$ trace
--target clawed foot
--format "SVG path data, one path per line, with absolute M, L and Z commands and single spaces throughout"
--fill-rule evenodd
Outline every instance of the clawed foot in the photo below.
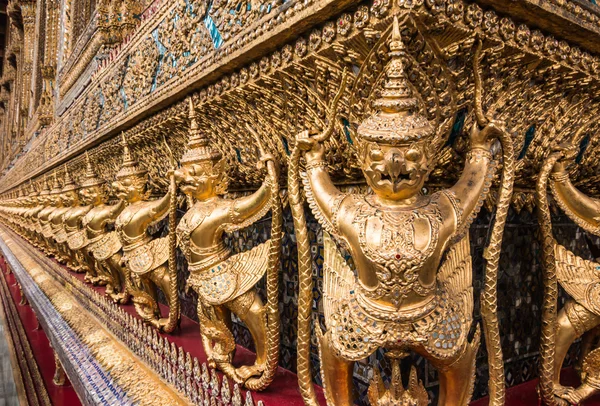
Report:
M 234 378 L 236 381 L 236 383 L 242 383 L 246 382 L 249 378 L 254 377 L 259 377 L 264 371 L 264 365 L 260 364 L 255 364 L 251 366 L 242 366 L 236 369 L 235 373 L 237 378 L 239 378 L 239 382 Z
M 127 304 L 129 301 L 129 296 L 128 294 L 123 292 L 119 293 L 115 293 L 111 288 L 111 293 L 108 293 L 108 287 L 107 289 L 107 293 L 115 303 L 120 304 Z
M 571 387 L 566 387 L 562 385 L 555 387 L 555 392 L 557 399 L 559 405 L 565 405 L 569 404 L 574 405 L 578 404 L 581 400 L 576 394 L 576 389 Z
M 164 331 L 164 329 L 168 323 L 169 319 L 167 318 L 157 318 L 149 320 L 149 323 L 160 332 Z
M 95 286 L 99 285 L 98 284 L 98 278 L 94 276 L 86 274 L 84 277 L 84 280 L 89 283 L 90 283 Z
M 561 404 L 571 404 L 575 405 L 579 404 L 584 400 L 591 396 L 596 390 L 588 385 L 588 384 L 584 383 L 577 388 L 559 385 L 555 385 L 555 393 L 558 398 L 563 401 Z

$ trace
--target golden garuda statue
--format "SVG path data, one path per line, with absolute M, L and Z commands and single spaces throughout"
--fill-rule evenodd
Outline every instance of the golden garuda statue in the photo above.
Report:
M 193 103 L 190 98 L 190 136 L 186 151 L 181 160 L 181 168 L 174 173 L 181 190 L 186 194 L 191 205 L 177 226 L 178 243 L 187 260 L 190 274 L 186 284 L 198 293 L 198 314 L 202 342 L 210 363 L 218 368 L 236 382 L 254 390 L 262 390 L 272 382 L 278 365 L 279 345 L 278 280 L 282 227 L 277 168 L 274 157 L 261 151 L 260 162 L 267 165 L 268 174 L 261 187 L 251 195 L 235 199 L 229 199 L 222 197 L 227 191 L 227 177 L 224 160 L 220 152 L 212 148 L 208 139 L 198 128 Z M 264 216 L 271 209 L 272 211 L 271 239 L 247 251 L 234 255 L 223 243 L 223 232 L 229 232 L 249 226 Z M 236 368 L 231 364 L 236 344 L 231 329 L 231 312 L 240 318 L 249 329 L 254 341 L 257 355 L 254 365 Z M 267 304 L 263 303 L 254 285 L 267 274 Z
M 553 236 L 551 218 L 547 193 L 548 183 L 554 200 L 563 212 L 580 227 L 593 235 L 600 236 L 600 201 L 587 196 L 576 188 L 569 179 L 568 164 L 573 161 L 578 151 L 572 146 L 561 145 L 547 157 L 538 178 L 536 198 L 538 214 L 538 221 L 541 230 L 545 288 L 542 317 L 540 390 L 544 403 L 550 405 L 578 404 L 600 390 L 600 349 L 591 347 L 591 340 L 595 334 L 589 331 L 600 325 L 600 265 L 596 262 L 583 259 L 555 241 Z M 560 382 L 560 374 L 563 363 L 571 344 L 583 335 L 582 354 L 581 385 L 577 388 L 562 386 Z M 558 284 L 565 290 L 570 297 L 559 312 L 557 308 Z M 580 138 L 585 125 L 575 136 L 576 140 Z
M 126 288 L 126 271 L 121 264 L 122 255 L 121 250 L 122 246 L 117 231 L 108 231 L 107 227 L 113 224 L 125 206 L 124 200 L 120 200 L 117 204 L 107 206 L 108 195 L 107 186 L 105 180 L 98 178 L 95 173 L 87 153 L 86 154 L 86 171 L 82 185 L 82 189 L 80 193 L 85 203 L 92 207 L 82 219 L 82 229 L 83 233 L 71 241 L 74 245 L 78 246 L 88 260 L 94 262 L 96 273 L 91 281 L 91 283 L 106 284 L 105 293 L 117 303 L 128 303 L 129 295 Z
M 336 187 L 329 176 L 323 143 L 334 130 L 336 106 L 346 86 L 347 73 L 342 80 L 342 86 L 329 109 L 328 126 L 322 133 L 314 135 L 306 131 L 297 135 L 295 148 L 291 155 L 289 187 L 298 245 L 300 289 L 299 299 L 298 366 L 299 381 L 306 404 L 317 404 L 310 382 L 310 366 L 306 359 L 312 297 L 312 271 L 300 196 L 298 172 L 302 178 L 308 203 L 324 230 L 323 301 L 325 332 L 317 326 L 321 358 L 321 372 L 328 405 L 353 405 L 353 362 L 366 358 L 380 348 L 386 349 L 394 367 L 411 351 L 419 353 L 430 361 L 440 374 L 439 405 L 468 405 L 474 384 L 475 358 L 479 343 L 479 328 L 470 341 L 468 335 L 473 323 L 473 295 L 471 258 L 468 229 L 490 187 L 495 166 L 490 147 L 498 136 L 506 144 L 503 181 L 504 188 L 500 199 L 504 212 L 499 212 L 495 227 L 495 245 L 487 250 L 488 272 L 482 307 L 487 346 L 491 355 L 491 404 L 504 405 L 504 381 L 495 307 L 497 262 L 501 235 L 512 188 L 512 149 L 500 124 L 486 119 L 481 110 L 481 79 L 476 77 L 475 109 L 477 122 L 470 132 L 470 148 L 461 177 L 453 187 L 428 195 L 422 195 L 422 188 L 434 166 L 434 157 L 443 144 L 448 127 L 434 128 L 422 112 L 419 100 L 405 74 L 403 61 L 407 56 L 401 37 L 398 20 L 395 16 L 388 35 L 389 61 L 385 67 L 381 95 L 374 103 L 374 112 L 359 125 L 356 136 L 359 163 L 372 194 L 344 193 Z M 399 398 L 385 391 L 380 380 L 373 380 L 369 394 L 373 405 L 426 405 L 428 401 L 423 385 L 414 383 L 414 372 L 411 387 Z M 349 265 L 340 249 L 340 245 L 351 255 L 353 267 Z M 300 154 L 305 158 L 304 172 L 298 166 Z M 475 64 L 478 69 L 481 46 L 480 40 Z M 398 390 L 396 381 L 390 392 Z
M 180 305 L 177 289 L 177 280 L 174 259 L 174 247 L 169 237 L 153 238 L 148 232 L 148 228 L 160 221 L 173 212 L 172 199 L 174 192 L 173 187 L 159 200 L 148 200 L 151 191 L 147 189 L 147 173 L 132 156 L 127 143 L 123 135 L 122 141 L 123 153 L 123 164 L 116 176 L 116 181 L 112 184 L 117 196 L 128 204 L 116 219 L 115 225 L 124 253 L 121 261 L 127 266 L 126 279 L 128 292 L 132 297 L 137 312 L 145 321 L 161 331 L 170 332 L 178 325 L 180 314 Z M 168 318 L 161 317 L 160 309 L 157 302 L 157 287 L 163 291 L 170 307 Z M 175 232 L 174 227 L 169 230 L 170 234 Z
M 69 248 L 67 242 L 67 232 L 65 218 L 66 214 L 79 206 L 79 186 L 72 178 L 65 164 L 64 173 L 64 178 L 63 187 L 59 195 L 61 206 L 56 208 L 49 217 L 59 261 L 66 263 L 74 272 L 85 272 L 87 269 L 85 263 L 80 263 L 78 257 Z
M 72 259 L 72 266 L 74 271 L 86 271 L 85 280 L 94 284 L 105 283 L 105 281 L 97 276 L 97 272 L 94 260 L 85 254 L 83 248 L 87 243 L 86 232 L 83 226 L 82 221 L 85 215 L 92 209 L 92 205 L 85 199 L 80 199 L 86 191 L 86 186 L 82 185 L 78 187 L 71 185 L 71 190 L 66 193 L 71 196 L 68 198 L 71 202 L 71 209 L 65 212 L 63 216 L 64 229 L 66 234 L 65 239 L 65 243 Z
M 32 211 L 31 218 L 32 227 L 34 228 L 35 236 L 35 240 L 34 245 L 46 253 L 48 253 L 46 248 L 43 227 L 44 226 L 42 213 L 47 210 L 49 210 L 52 200 L 49 187 L 46 176 L 44 176 L 41 189 L 38 196 L 38 206 L 36 207 L 36 211 Z M 47 215 L 45 217 L 47 220 Z
M 30 181 L 30 191 L 28 195 L 26 204 L 27 208 L 22 214 L 22 218 L 23 228 L 25 233 L 25 237 L 31 242 L 29 243 L 35 244 L 35 232 L 36 228 L 33 219 L 37 218 L 37 214 L 42 207 L 39 203 L 39 193 Z
M 22 221 L 18 221 L 18 219 L 22 218 L 22 214 L 26 209 L 27 203 L 22 188 L 19 188 L 16 199 L 14 199 L 10 209 L 10 218 L 12 221 L 14 229 L 20 234 L 22 235 L 24 231 Z
M 51 220 L 54 216 L 54 212 L 58 210 L 64 213 L 61 195 L 62 188 L 59 182 L 55 171 L 54 176 L 54 180 L 52 188 L 49 192 L 46 208 L 39 212 L 38 216 L 40 224 L 42 227 L 42 235 L 47 254 L 55 256 L 58 261 L 65 262 L 65 259 L 61 257 L 57 250 L 55 241 L 53 237 L 54 233 Z

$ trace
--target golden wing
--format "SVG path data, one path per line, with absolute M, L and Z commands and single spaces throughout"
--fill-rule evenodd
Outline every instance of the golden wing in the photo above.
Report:
M 474 303 L 473 298 L 472 271 L 472 262 L 469 238 L 468 234 L 450 248 L 446 256 L 445 260 L 440 267 L 438 273 L 438 281 L 443 289 L 447 294 L 449 298 L 453 299 L 463 310 L 468 323 L 470 324 L 472 320 Z
M 589 261 L 577 256 L 563 246 L 556 244 L 554 248 L 557 278 L 560 284 L 571 297 L 589 310 L 600 316 L 600 298 L 599 294 L 600 286 L 600 276 L 598 272 L 599 265 L 593 261 Z
M 231 257 L 226 261 L 231 271 L 237 275 L 237 289 L 232 298 L 239 296 L 255 286 L 266 272 L 268 267 L 268 257 L 271 244 L 271 240 L 269 240 L 257 246 L 248 251 L 245 251 Z
M 342 302 L 341 299 L 346 297 L 356 284 L 356 277 L 334 242 L 328 232 L 323 232 L 324 253 L 323 276 L 323 299 L 324 315 L 326 322 L 330 320 L 330 316 L 339 308 Z
M 161 238 L 157 238 L 148 243 L 148 245 L 153 256 L 153 260 L 151 269 L 155 269 L 169 260 L 169 244 L 168 237 L 163 237 Z

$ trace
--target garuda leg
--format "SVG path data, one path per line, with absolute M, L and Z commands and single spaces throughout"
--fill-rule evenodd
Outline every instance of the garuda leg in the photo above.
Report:
M 243 383 L 249 378 L 253 376 L 260 376 L 265 369 L 266 357 L 267 331 L 267 323 L 264 306 L 260 297 L 254 288 L 231 301 L 224 305 L 238 316 L 245 324 L 248 328 L 252 336 L 255 345 L 256 353 L 256 357 L 255 364 L 251 366 L 243 366 L 235 370 L 236 374 Z
M 600 324 L 600 317 L 590 311 L 583 306 L 573 300 L 569 300 L 559 312 L 557 320 L 556 345 L 554 363 L 554 381 L 555 393 L 561 398 L 573 403 L 578 403 L 591 395 L 599 388 L 600 380 L 600 353 L 596 350 L 589 353 L 584 359 L 582 370 L 582 385 L 577 388 L 565 387 L 560 384 L 560 372 L 567 353 L 571 345 L 575 340 L 586 332 L 594 328 Z M 587 374 L 583 371 L 587 369 Z
M 321 337 L 320 344 L 321 372 L 324 384 L 326 400 L 328 405 L 341 406 L 349 406 L 354 404 L 353 385 L 352 377 L 353 373 L 354 362 L 343 359 L 337 356 L 332 348 L 331 341 L 330 332 L 328 332 Z

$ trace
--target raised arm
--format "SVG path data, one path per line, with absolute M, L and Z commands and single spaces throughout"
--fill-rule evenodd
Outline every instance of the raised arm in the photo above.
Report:
M 148 212 L 146 213 L 147 219 L 146 219 L 148 223 L 153 222 L 161 218 L 166 214 L 169 209 L 169 205 L 171 197 L 171 192 L 169 191 L 161 198 L 151 202 Z
M 580 219 L 590 224 L 594 227 L 600 226 L 600 201 L 587 196 L 576 188 L 571 182 L 563 161 L 559 161 L 555 165 L 552 172 L 551 182 L 555 193 L 555 197 L 562 204 L 566 206 L 567 212 L 569 211 Z
M 117 204 L 110 206 L 110 208 L 107 215 L 107 220 L 111 220 L 114 221 L 123 210 L 124 209 L 126 205 L 124 200 L 120 200 Z
M 258 190 L 251 195 L 239 198 L 234 201 L 231 207 L 232 212 L 230 216 L 233 223 L 241 223 L 261 212 L 269 202 L 269 199 L 271 195 L 270 190 L 270 183 L 268 177 Z
M 308 131 L 304 131 L 297 136 L 297 141 L 302 149 L 305 150 L 306 170 L 308 179 L 312 192 L 314 201 L 317 205 L 319 210 L 328 222 L 333 223 L 332 214 L 341 203 L 344 194 L 339 191 L 332 182 L 327 169 L 327 163 L 324 157 L 324 147 L 322 143 L 308 137 Z
M 471 148 L 467 156 L 466 163 L 460 178 L 454 186 L 450 188 L 461 217 L 457 219 L 459 225 L 466 222 L 476 207 L 479 199 L 484 190 L 492 159 L 492 155 L 490 151 L 491 145 L 502 129 L 498 124 L 492 121 L 481 130 L 475 123 L 470 133 Z

